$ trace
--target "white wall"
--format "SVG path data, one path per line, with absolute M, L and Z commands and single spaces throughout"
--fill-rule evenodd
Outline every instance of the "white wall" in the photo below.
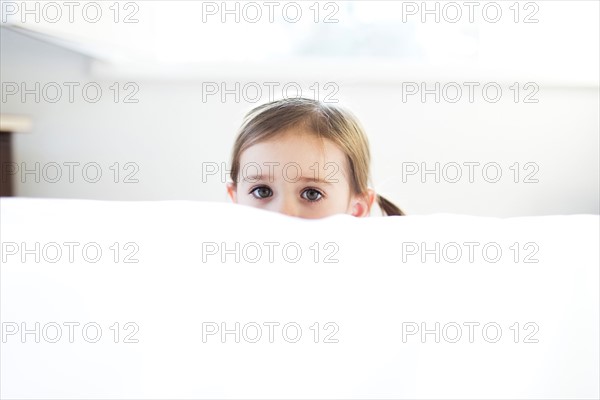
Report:
M 416 101 L 402 102 L 401 76 L 387 84 L 380 82 L 337 82 L 340 88 L 336 98 L 358 116 L 370 137 L 374 159 L 373 172 L 375 186 L 412 215 L 444 212 L 489 216 L 509 216 L 591 213 L 599 213 L 599 110 L 598 87 L 560 87 L 541 84 L 537 104 L 515 103 L 509 99 L 513 93 L 505 86 L 502 99 L 493 105 L 480 98 L 471 104 L 465 101 L 454 104 Z M 231 96 L 225 104 L 216 99 L 202 102 L 202 81 L 181 79 L 170 81 L 156 79 L 134 80 L 139 87 L 138 104 L 113 103 L 110 87 L 114 81 L 91 73 L 92 60 L 64 49 L 2 28 L 1 55 L 2 82 L 26 82 L 29 88 L 36 82 L 98 82 L 104 90 L 101 100 L 93 105 L 82 100 L 80 91 L 76 90 L 76 102 L 69 103 L 65 93 L 59 102 L 51 104 L 43 100 L 36 104 L 31 95 L 23 102 L 15 95 L 2 100 L 2 113 L 30 115 L 34 125 L 32 131 L 14 135 L 15 162 L 27 165 L 70 162 L 99 163 L 104 174 L 98 183 L 87 183 L 76 169 L 75 182 L 69 183 L 64 165 L 62 179 L 56 183 L 45 182 L 43 175 L 37 184 L 32 174 L 15 180 L 17 196 L 119 200 L 156 200 L 177 199 L 227 201 L 221 178 L 212 176 L 202 183 L 202 162 L 227 162 L 236 131 L 245 112 L 258 103 L 236 103 Z M 435 183 L 430 175 L 425 185 L 415 175 L 402 184 L 402 162 L 427 162 L 431 168 L 435 163 L 498 162 L 504 175 L 499 183 L 487 183 L 477 168 L 474 183 L 469 183 L 466 176 L 458 183 Z M 515 162 L 534 162 L 539 166 L 538 183 L 514 183 L 509 168 Z M 139 166 L 138 183 L 113 183 L 110 165 L 134 162 Z M 242 84 L 256 80 L 239 72 Z M 203 81 L 213 81 L 219 77 L 207 75 Z M 334 76 L 318 82 L 336 81 Z M 286 81 L 299 81 L 292 75 Z

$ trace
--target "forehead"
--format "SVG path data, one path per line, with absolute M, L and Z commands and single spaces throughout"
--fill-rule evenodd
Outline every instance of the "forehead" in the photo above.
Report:
M 321 139 L 311 132 L 298 128 L 292 128 L 276 135 L 277 136 L 253 145 L 243 151 L 240 157 L 240 166 L 250 163 L 257 163 L 262 166 L 265 163 L 273 163 L 274 169 L 283 168 L 286 164 L 295 163 L 301 166 L 303 172 L 309 173 L 316 163 L 319 168 L 323 169 L 327 163 L 336 163 L 340 171 L 346 171 L 346 157 L 342 150 L 332 141 L 328 139 Z

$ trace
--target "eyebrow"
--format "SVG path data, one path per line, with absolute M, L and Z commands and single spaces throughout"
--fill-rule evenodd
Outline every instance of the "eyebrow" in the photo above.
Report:
M 337 181 L 327 181 L 323 179 L 316 179 L 313 177 L 307 177 L 301 176 L 294 180 L 289 179 L 291 183 L 300 182 L 305 182 L 309 183 L 311 182 L 316 183 L 320 183 L 328 185 L 333 185 Z M 271 175 L 265 175 L 267 176 L 259 175 L 248 175 L 243 178 L 243 181 L 251 182 L 255 182 L 267 180 L 267 181 L 272 182 L 273 180 Z

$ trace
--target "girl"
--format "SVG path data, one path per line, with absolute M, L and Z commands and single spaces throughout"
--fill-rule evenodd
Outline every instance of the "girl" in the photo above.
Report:
M 233 202 L 304 218 L 321 218 L 341 213 L 350 214 L 357 217 L 369 217 L 374 198 L 385 215 L 405 215 L 398 207 L 368 188 L 370 161 L 370 154 L 368 140 L 357 119 L 349 112 L 335 106 L 304 98 L 291 98 L 275 101 L 256 107 L 247 114 L 239 131 L 233 150 L 230 175 L 233 182 L 227 183 L 228 194 Z

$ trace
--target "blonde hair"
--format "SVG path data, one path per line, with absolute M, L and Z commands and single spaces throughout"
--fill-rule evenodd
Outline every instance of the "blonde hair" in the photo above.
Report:
M 356 117 L 348 111 L 339 107 L 306 98 L 288 98 L 267 103 L 259 106 L 247 113 L 240 129 L 233 148 L 230 176 L 236 185 L 240 171 L 240 157 L 243 151 L 255 144 L 270 139 L 292 127 L 302 127 L 322 139 L 329 139 L 339 147 L 346 156 L 349 169 L 349 174 L 351 189 L 356 195 L 366 195 L 370 178 L 370 153 L 368 139 Z M 401 209 L 380 195 L 376 195 L 377 203 L 385 215 L 405 215 Z

